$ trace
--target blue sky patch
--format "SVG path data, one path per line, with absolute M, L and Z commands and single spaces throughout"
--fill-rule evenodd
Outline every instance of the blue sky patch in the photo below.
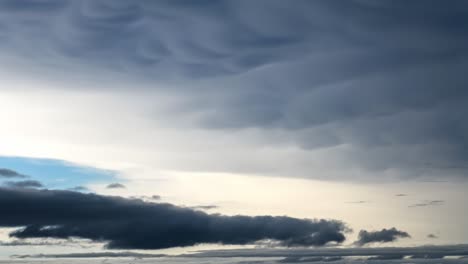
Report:
M 108 170 L 103 170 L 91 167 L 71 163 L 63 160 L 47 159 L 0 156 L 0 168 L 7 168 L 28 176 L 32 179 L 37 180 L 44 184 L 48 189 L 61 189 L 72 188 L 78 186 L 84 186 L 91 183 L 101 182 L 105 183 L 115 181 L 116 172 Z

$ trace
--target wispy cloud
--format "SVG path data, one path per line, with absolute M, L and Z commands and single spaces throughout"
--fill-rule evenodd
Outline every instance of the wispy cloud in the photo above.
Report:
M 118 183 L 112 183 L 108 185 L 105 187 L 108 189 L 125 189 L 126 187 L 125 185 Z
M 42 183 L 38 181 L 34 180 L 27 180 L 23 181 L 9 181 L 4 183 L 5 186 L 12 188 L 39 188 L 44 187 Z
M 442 205 L 446 202 L 443 200 L 424 200 L 426 201 L 422 201 L 422 202 L 409 205 L 408 207 L 412 208 L 417 207 L 421 207 L 438 206 Z
M 88 253 L 79 253 L 57 254 L 45 254 L 27 255 L 29 254 L 23 255 L 13 255 L 10 257 L 22 259 L 29 258 L 121 258 L 125 257 L 140 258 L 157 258 L 167 256 L 164 254 L 149 254 L 133 252 L 92 252 Z
M 29 177 L 25 175 L 17 172 L 13 170 L 4 168 L 0 168 L 0 178 L 25 178 Z
M 189 208 L 196 209 L 206 210 L 215 209 L 219 207 L 220 206 L 212 205 L 199 205 L 197 206 L 192 206 Z
M 359 200 L 357 201 L 352 201 L 346 202 L 344 203 L 351 204 L 363 204 L 368 203 L 371 201 Z
M 69 189 L 69 190 L 74 191 L 88 191 L 90 190 L 86 187 L 82 186 L 78 186 L 70 188 Z

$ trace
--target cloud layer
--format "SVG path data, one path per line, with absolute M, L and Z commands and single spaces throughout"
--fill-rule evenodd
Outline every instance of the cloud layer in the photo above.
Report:
M 468 127 L 464 121 L 468 99 L 465 74 L 468 63 L 467 1 L 418 1 L 411 3 L 404 1 L 348 1 L 344 3 L 325 1 L 296 1 L 292 4 L 281 1 L 206 1 L 191 3 L 184 1 L 78 1 L 46 0 L 39 4 L 25 0 L 1 2 L 0 55 L 19 64 L 17 71 L 47 71 L 41 77 L 53 79 L 63 75 L 67 84 L 77 76 L 113 76 L 106 81 L 115 85 L 124 78 L 152 85 L 133 85 L 128 91 L 143 90 L 174 95 L 183 102 L 173 106 L 168 114 L 177 122 L 188 123 L 197 128 L 221 132 L 248 129 L 258 129 L 271 146 L 293 145 L 304 150 L 303 160 L 294 164 L 299 172 L 287 171 L 280 174 L 291 176 L 326 178 L 325 174 L 309 176 L 307 164 L 313 164 L 309 154 L 318 149 L 334 148 L 328 159 L 339 168 L 364 170 L 369 175 L 380 173 L 403 178 L 421 176 L 466 178 L 467 172 Z M 224 171 L 239 171 L 235 160 L 223 167 Z M 241 168 L 262 173 L 268 169 L 253 166 Z M 82 89 L 94 90 L 97 85 L 83 85 Z M 358 177 L 347 175 L 339 178 Z
M 10 189 L 0 188 L 0 212 L 2 216 L 0 226 L 7 227 L 26 227 L 13 232 L 9 235 L 18 238 L 61 238 L 78 237 L 107 242 L 107 248 L 140 249 L 156 249 L 185 246 L 190 246 L 202 243 L 238 244 L 251 244 L 261 240 L 269 239 L 274 240 L 285 246 L 320 246 L 333 242 L 340 243 L 345 240 L 346 227 L 341 221 L 297 219 L 289 217 L 259 216 L 234 216 L 212 215 L 186 208 L 178 207 L 170 204 L 150 203 L 141 200 L 65 191 L 25 189 Z
M 185 263 L 192 261 L 197 264 L 201 261 L 206 262 L 213 258 L 217 264 L 221 258 L 225 258 L 221 261 L 228 261 L 228 257 L 237 260 L 240 258 L 255 258 L 253 259 L 242 259 L 245 260 L 235 263 L 273 263 L 271 258 L 282 258 L 274 262 L 279 263 L 302 263 L 340 261 L 339 263 L 345 263 L 354 262 L 359 263 L 369 261 L 399 260 L 410 256 L 412 260 L 423 261 L 420 263 L 428 263 L 432 259 L 438 259 L 439 263 L 445 263 L 443 257 L 450 257 L 463 256 L 468 254 L 468 245 L 447 245 L 443 246 L 430 246 L 395 248 L 388 247 L 384 248 L 380 247 L 376 248 L 327 248 L 301 249 L 266 249 L 262 248 L 250 249 L 216 250 L 204 251 L 176 256 L 172 256 L 172 258 L 182 257 Z M 94 258 L 98 257 L 117 258 L 122 257 L 151 258 L 164 257 L 164 255 L 158 254 L 148 254 L 124 251 L 122 252 L 101 252 L 79 253 L 24 255 L 15 255 L 11 257 L 20 258 Z M 447 263 L 458 263 L 455 258 L 451 258 Z M 269 258 L 264 261 L 258 260 L 258 258 Z M 399 262 L 387 262 L 390 263 L 401 263 Z M 460 263 L 466 263 L 461 260 Z M 380 263 L 388 263 L 386 262 L 377 262 Z
M 297 259 L 312 257 L 329 257 L 370 256 L 378 256 L 390 258 L 390 257 L 413 256 L 423 257 L 426 255 L 449 256 L 461 256 L 468 255 L 468 245 L 464 244 L 458 245 L 425 246 L 413 247 L 378 247 L 340 248 L 331 248 L 297 249 L 245 249 L 223 250 L 212 250 L 204 251 L 191 255 L 194 257 L 211 257 L 220 258 L 243 257 L 289 257 Z

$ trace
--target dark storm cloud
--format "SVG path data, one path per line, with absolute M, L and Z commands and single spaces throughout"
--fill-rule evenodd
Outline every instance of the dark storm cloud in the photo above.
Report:
M 76 237 L 107 242 L 107 248 L 140 249 L 155 249 L 195 245 L 200 243 L 245 244 L 252 244 L 259 240 L 270 239 L 278 241 L 282 246 L 321 246 L 333 242 L 341 243 L 345 240 L 344 232 L 348 230 L 342 222 L 331 220 L 313 220 L 284 217 L 262 216 L 226 216 L 215 214 L 207 214 L 203 212 L 167 204 L 145 202 L 141 200 L 65 191 L 25 189 L 0 189 L 0 226 L 7 227 L 26 227 L 15 231 L 9 235 L 18 238 L 63 238 Z
M 383 229 L 379 231 L 371 231 L 361 230 L 358 235 L 358 239 L 355 243 L 358 245 L 365 245 L 371 243 L 384 243 L 391 242 L 395 241 L 400 238 L 410 238 L 410 235 L 406 232 L 398 230 L 395 227 L 388 229 Z
M 121 189 L 126 188 L 125 185 L 118 183 L 112 183 L 108 185 L 105 187 L 108 189 Z
M 44 187 L 42 183 L 38 181 L 34 180 L 27 180 L 23 181 L 9 181 L 4 183 L 5 186 L 11 188 L 39 188 Z
M 346 162 L 339 162 L 342 167 L 357 166 L 369 171 L 395 171 L 402 177 L 432 176 L 437 177 L 466 177 L 468 169 L 465 164 L 468 157 L 468 125 L 466 121 L 468 98 L 466 71 L 468 65 L 468 2 L 462 0 L 446 1 L 424 1 L 384 0 L 377 3 L 372 1 L 296 1 L 290 2 L 270 0 L 194 1 L 137 1 L 105 0 L 75 1 L 53 0 L 39 2 L 19 0 L 0 2 L 0 52 L 11 59 L 25 58 L 22 66 L 33 61 L 55 73 L 61 69 L 68 69 L 75 76 L 82 74 L 103 75 L 110 72 L 136 77 L 140 80 L 170 82 L 171 92 L 189 98 L 170 116 L 190 116 L 195 112 L 199 118 L 194 123 L 205 128 L 223 130 L 230 129 L 259 128 L 267 133 L 273 129 L 285 131 L 285 141 L 294 143 L 305 150 L 336 146 L 348 148 L 339 154 L 346 156 Z M 153 90 L 166 86 L 151 85 Z M 49 79 L 62 74 L 49 74 Z
M 19 173 L 13 170 L 4 168 L 0 168 L 0 179 L 3 178 L 25 178 L 28 176 Z

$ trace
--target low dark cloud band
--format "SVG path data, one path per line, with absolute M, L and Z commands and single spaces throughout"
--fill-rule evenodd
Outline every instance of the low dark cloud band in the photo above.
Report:
M 343 222 L 332 220 L 318 220 L 300 219 L 288 217 L 258 216 L 226 216 L 214 214 L 207 214 L 203 212 L 167 204 L 145 202 L 141 200 L 81 193 L 69 191 L 25 189 L 10 189 L 0 188 L 0 226 L 7 227 L 26 227 L 13 232 L 9 235 L 18 238 L 63 238 L 76 237 L 107 242 L 107 248 L 138 249 L 157 249 L 184 246 L 190 246 L 203 243 L 238 244 L 251 244 L 257 241 L 267 239 L 275 240 L 285 246 L 321 246 L 330 243 L 342 243 L 345 239 L 344 233 L 347 229 Z

